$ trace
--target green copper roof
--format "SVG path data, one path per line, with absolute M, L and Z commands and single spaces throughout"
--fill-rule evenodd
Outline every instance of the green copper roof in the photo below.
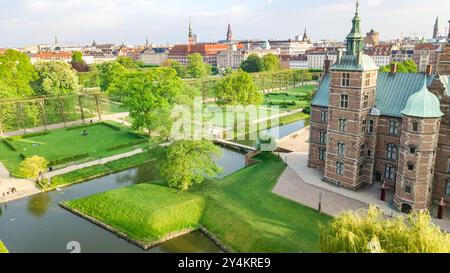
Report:
M 377 80 L 376 99 L 376 106 L 381 111 L 382 115 L 398 117 L 402 117 L 402 112 L 405 108 L 407 102 L 410 96 L 422 89 L 424 80 L 424 74 L 401 73 L 391 74 L 387 72 L 379 72 Z M 328 107 L 329 103 L 329 96 L 331 81 L 331 77 L 329 73 L 326 73 L 323 77 L 311 104 L 314 106 Z M 427 76 L 427 86 L 431 83 L 435 76 Z
M 407 116 L 419 117 L 424 118 L 436 118 L 444 116 L 440 109 L 440 103 L 438 97 L 430 92 L 427 87 L 427 81 L 425 75 L 424 77 L 422 86 L 420 90 L 414 94 L 410 96 L 402 113 Z
M 352 28 L 350 32 L 347 36 L 347 55 L 353 55 L 358 53 L 359 52 L 363 52 L 364 46 L 364 36 L 361 30 L 361 20 L 359 16 L 359 1 L 357 1 L 356 6 L 356 10 L 355 15 L 352 21 Z
M 371 57 L 365 54 L 360 54 L 360 60 L 358 65 L 357 60 L 357 55 L 342 55 L 341 60 L 338 64 L 337 62 L 332 65 L 330 69 L 332 70 L 347 71 L 361 71 L 378 70 L 379 68 L 375 63 Z

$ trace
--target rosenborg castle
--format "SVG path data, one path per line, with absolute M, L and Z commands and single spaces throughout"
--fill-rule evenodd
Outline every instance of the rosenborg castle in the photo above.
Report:
M 397 73 L 396 66 L 392 65 L 390 73 L 381 73 L 370 56 L 363 54 L 364 37 L 360 27 L 360 19 L 357 8 L 351 31 L 347 38 L 347 51 L 339 54 L 336 63 L 331 66 L 329 61 L 325 61 L 325 72 L 313 99 L 311 109 L 310 152 L 308 163 L 309 167 L 319 169 L 323 174 L 323 180 L 341 187 L 356 190 L 365 184 L 377 184 L 379 188 L 383 185 L 394 192 L 394 206 L 404 212 L 426 209 L 443 198 L 446 203 L 450 205 L 450 106 L 449 75 L 432 75 L 430 66 L 425 74 L 409 74 Z

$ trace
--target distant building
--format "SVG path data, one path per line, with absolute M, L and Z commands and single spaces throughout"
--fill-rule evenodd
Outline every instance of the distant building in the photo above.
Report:
M 168 48 L 153 48 L 149 47 L 142 51 L 140 55 L 140 59 L 139 60 L 143 63 L 147 65 L 154 65 L 158 66 L 162 64 L 167 60 L 169 55 L 168 52 L 169 52 Z
M 51 52 L 40 52 L 35 55 L 36 59 L 35 58 L 35 62 L 44 61 L 60 61 L 68 63 L 71 62 L 72 58 L 72 54 L 71 52 L 59 51 L 55 51 Z
M 371 29 L 370 32 L 367 33 L 364 39 L 364 43 L 366 47 L 374 47 L 374 46 L 379 44 L 379 33 Z
M 237 45 L 232 45 L 229 49 L 221 51 L 217 54 L 217 66 L 221 68 L 225 68 L 229 67 L 235 69 L 240 67 L 241 63 L 247 59 L 251 54 L 255 54 L 260 57 L 270 54 L 279 55 L 281 50 L 277 49 L 261 49 L 263 48 L 255 49 L 244 49 L 242 43 Z
M 280 49 L 281 54 L 284 55 L 294 55 L 305 54 L 305 52 L 313 47 L 313 45 L 310 41 L 306 33 L 306 28 L 302 40 L 297 40 L 299 39 L 294 40 L 288 39 L 290 40 L 270 40 L 268 41 L 272 49 Z
M 394 45 L 389 44 L 385 44 L 387 45 L 375 45 L 368 53 L 369 56 L 371 56 L 375 63 L 379 67 L 388 65 L 391 61 L 391 53 L 393 46 Z
M 427 67 L 428 65 L 432 65 L 434 71 L 437 61 L 437 52 L 440 47 L 436 45 L 430 44 L 420 44 L 415 47 L 413 54 L 413 59 L 417 66 L 419 72 L 426 72 Z
M 205 62 L 213 66 L 217 66 L 217 56 L 220 51 L 228 50 L 228 45 L 224 44 L 210 43 L 198 43 L 200 44 L 182 45 L 176 45 L 170 49 L 169 53 L 168 58 L 179 62 L 184 65 L 188 65 L 188 55 L 195 53 L 201 54 Z
M 338 50 L 337 48 L 316 48 L 306 52 L 308 64 L 308 68 L 311 69 L 323 69 L 324 63 L 326 59 L 330 60 L 331 64 L 334 64 L 337 58 L 337 54 Z
M 414 50 L 407 50 L 401 49 L 403 50 L 392 50 L 391 53 L 391 61 L 396 62 L 403 62 L 407 60 L 412 60 L 413 58 Z
M 449 31 L 447 39 L 447 44 L 443 45 L 441 50 L 438 54 L 438 58 L 436 68 L 436 73 L 437 73 L 441 75 L 450 75 L 450 20 L 449 22 Z
M 299 55 L 282 55 L 280 56 L 281 64 L 283 69 L 308 69 L 308 59 L 306 54 L 303 54 Z

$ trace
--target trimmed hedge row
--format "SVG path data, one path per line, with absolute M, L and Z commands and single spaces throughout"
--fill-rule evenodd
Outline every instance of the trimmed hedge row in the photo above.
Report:
M 48 165 L 51 166 L 53 166 L 71 162 L 89 157 L 90 155 L 90 153 L 82 153 L 80 154 L 76 154 L 56 159 L 49 161 Z
M 129 131 L 128 130 L 128 134 L 135 137 L 142 139 L 147 139 L 147 136 L 144 135 L 140 133 Z
M 114 124 L 107 122 L 102 122 L 102 125 L 106 126 L 112 129 L 119 131 L 121 131 L 121 127 L 118 126 Z
M 17 146 L 16 145 L 12 143 L 12 141 L 8 139 L 5 139 L 3 140 L 6 145 L 7 146 L 13 151 L 17 151 L 19 150 Z
M 70 131 L 84 128 L 91 127 L 95 126 L 102 125 L 101 121 L 100 123 L 97 123 L 85 124 L 73 126 L 66 128 L 67 131 Z
M 30 138 L 38 136 L 46 135 L 50 134 L 50 131 L 43 131 L 39 132 L 31 133 L 28 134 L 20 135 L 6 138 L 6 140 L 13 141 L 17 140 L 22 139 Z
M 113 146 L 106 149 L 108 151 L 113 151 L 128 147 L 136 146 L 148 142 L 148 140 L 146 139 L 141 139 L 139 140 L 127 143 L 125 143 Z

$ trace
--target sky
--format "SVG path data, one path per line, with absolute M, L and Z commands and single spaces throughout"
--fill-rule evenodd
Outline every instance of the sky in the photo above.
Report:
M 201 41 L 216 41 L 226 38 L 227 23 L 231 23 L 235 39 L 287 39 L 303 33 L 305 26 L 310 37 L 314 40 L 329 39 L 344 40 L 350 29 L 355 7 L 355 0 L 175 0 L 0 0 L 0 47 L 17 47 L 40 43 L 53 43 L 56 34 L 60 43 L 71 44 L 90 44 L 94 39 L 98 43 L 109 43 L 144 44 L 147 36 L 151 42 L 158 44 L 186 42 L 189 18 L 191 17 L 194 33 L 198 34 Z M 360 9 L 363 31 L 367 32 L 372 28 L 380 32 L 380 39 L 398 38 L 401 34 L 408 37 L 415 33 L 420 36 L 431 37 L 436 16 L 439 16 L 440 32 L 444 34 L 450 18 L 450 0 L 361 0 Z

